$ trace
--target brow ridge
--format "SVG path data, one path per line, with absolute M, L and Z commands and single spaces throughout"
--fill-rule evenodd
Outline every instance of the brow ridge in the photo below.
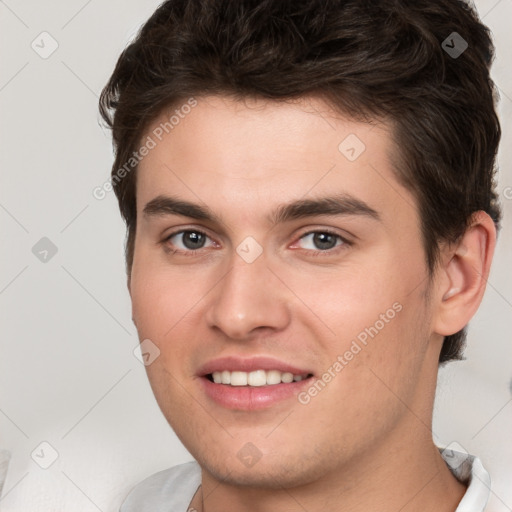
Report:
M 325 197 L 296 200 L 278 207 L 267 217 L 270 224 L 275 225 L 307 217 L 328 215 L 335 216 L 344 215 L 348 216 L 357 215 L 380 221 L 379 213 L 363 201 L 349 194 L 339 194 Z M 220 218 L 207 207 L 166 195 L 159 195 L 147 203 L 143 209 L 143 213 L 145 217 L 171 215 L 179 215 L 199 220 L 220 223 Z

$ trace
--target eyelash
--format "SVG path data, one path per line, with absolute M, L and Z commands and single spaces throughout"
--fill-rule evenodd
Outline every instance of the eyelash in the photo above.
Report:
M 328 229 L 322 229 L 318 230 L 312 230 L 304 233 L 297 239 L 300 240 L 311 234 L 326 234 L 331 235 L 335 237 L 342 242 L 334 247 L 330 249 L 323 250 L 319 250 L 303 249 L 305 251 L 312 257 L 318 257 L 331 255 L 336 254 L 352 245 L 350 241 L 343 237 L 338 233 L 335 232 Z
M 340 245 L 331 249 L 321 250 L 304 249 L 309 253 L 310 256 L 317 257 L 327 255 L 337 254 L 341 250 L 345 249 L 353 245 L 351 242 L 339 234 L 327 229 L 322 229 L 320 230 L 314 230 L 303 233 L 298 239 L 300 240 L 311 234 L 326 234 L 334 236 L 342 242 Z M 169 234 L 161 243 L 167 243 L 172 238 L 177 235 L 193 232 L 204 236 L 207 238 L 211 238 L 205 232 L 198 229 L 182 229 Z M 171 254 L 178 254 L 188 256 L 196 256 L 203 248 L 198 249 L 188 249 L 190 250 L 172 249 Z

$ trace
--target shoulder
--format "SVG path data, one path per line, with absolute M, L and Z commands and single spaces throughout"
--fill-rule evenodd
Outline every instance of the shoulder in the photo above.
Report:
M 128 495 L 120 508 L 120 512 L 186 512 L 192 498 L 201 482 L 201 470 L 196 461 L 179 465 L 152 475 L 135 486 Z

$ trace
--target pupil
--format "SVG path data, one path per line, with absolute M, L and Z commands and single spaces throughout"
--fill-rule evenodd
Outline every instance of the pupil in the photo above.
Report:
M 336 246 L 336 238 L 332 235 L 328 233 L 315 233 L 313 239 L 316 246 L 320 249 L 330 249 Z
M 184 233 L 183 238 L 183 242 L 185 246 L 189 249 L 196 249 L 201 248 L 204 244 L 204 236 L 200 233 L 191 231 Z

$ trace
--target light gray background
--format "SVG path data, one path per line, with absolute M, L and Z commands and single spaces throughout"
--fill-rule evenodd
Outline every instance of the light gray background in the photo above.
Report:
M 13 452 L 0 509 L 4 511 L 115 511 L 128 489 L 150 473 L 192 459 L 168 427 L 153 398 L 143 367 L 132 353 L 138 342 L 131 320 L 129 299 L 125 283 L 123 252 L 124 231 L 113 192 L 101 201 L 94 198 L 91 190 L 107 180 L 113 159 L 109 134 L 98 125 L 97 97 L 111 73 L 119 53 L 160 2 L 152 0 L 96 0 L 38 1 L 0 0 L 0 122 L 2 186 L 0 192 L 1 251 L 0 304 L 2 327 L 0 362 L 0 447 Z M 437 442 L 446 444 L 456 441 L 469 452 L 479 455 L 491 472 L 494 485 L 494 510 L 512 510 L 512 407 L 510 391 L 512 352 L 511 336 L 512 286 L 510 273 L 512 196 L 511 149 L 512 109 L 511 36 L 512 0 L 480 0 L 476 5 L 484 21 L 493 31 L 499 54 L 492 73 L 501 91 L 500 112 L 504 133 L 500 154 L 500 193 L 506 215 L 484 303 L 471 325 L 465 362 L 452 364 L 441 371 L 434 427 Z M 47 60 L 40 57 L 30 45 L 45 30 L 58 42 L 58 48 Z M 32 252 L 33 245 L 46 236 L 59 248 L 57 254 L 43 264 Z M 49 462 L 53 450 L 42 442 L 49 442 L 59 457 L 46 471 L 33 461 Z

